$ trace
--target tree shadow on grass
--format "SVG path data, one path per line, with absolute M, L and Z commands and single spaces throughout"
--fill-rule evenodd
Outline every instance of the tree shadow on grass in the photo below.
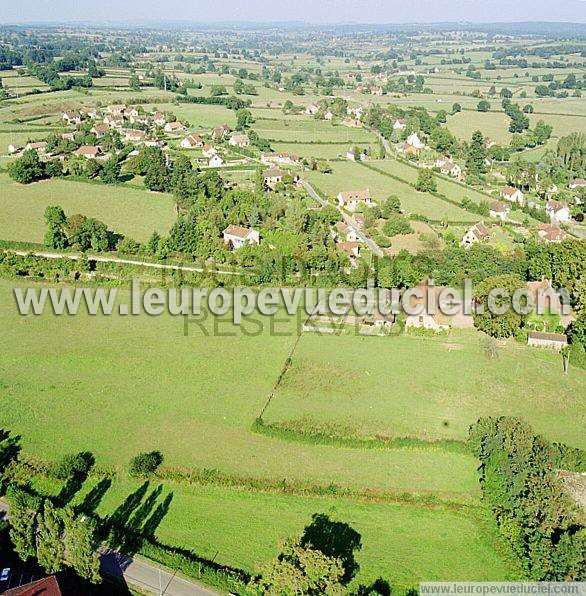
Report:
M 315 513 L 312 517 L 312 522 L 305 527 L 300 543 L 303 547 L 311 547 L 320 551 L 327 556 L 338 558 L 341 562 L 344 570 L 343 583 L 348 584 L 359 570 L 359 565 L 355 558 L 354 553 L 362 548 L 361 535 L 347 523 L 332 520 L 328 515 L 321 513 Z
M 163 485 L 158 485 L 149 493 L 149 481 L 145 481 L 137 490 L 130 494 L 120 506 L 105 520 L 104 527 L 108 537 L 108 543 L 112 549 L 119 549 L 127 555 L 132 555 L 139 550 L 145 538 L 152 539 L 159 525 L 168 512 L 173 498 L 173 493 L 168 493 L 162 502 L 158 503 L 163 491 Z
M 108 491 L 112 484 L 112 480 L 109 478 L 103 478 L 89 491 L 82 502 L 75 508 L 80 512 L 82 512 L 88 515 L 93 515 L 101 502 L 106 492 Z

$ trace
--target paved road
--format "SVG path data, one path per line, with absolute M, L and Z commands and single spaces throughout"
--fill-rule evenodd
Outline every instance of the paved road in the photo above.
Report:
M 179 270 L 189 272 L 211 272 L 226 275 L 243 275 L 243 273 L 235 271 L 225 271 L 193 266 L 176 265 L 157 263 L 145 261 L 98 255 L 87 254 L 87 259 L 99 262 L 106 262 L 135 265 L 158 269 L 175 270 Z M 35 256 L 54 259 L 63 258 L 67 258 L 73 260 L 79 260 L 83 257 L 77 254 L 63 253 L 57 253 L 44 251 L 5 249 L 5 252 L 11 252 L 18 255 L 25 256 L 30 254 Z
M 100 565 L 102 573 L 123 581 L 151 594 L 170 596 L 213 596 L 217 594 L 185 579 L 178 577 L 173 573 L 149 563 L 103 547 L 100 551 Z
M 142 591 L 160 596 L 217 596 L 217 593 L 202 587 L 188 580 L 176 576 L 174 572 L 169 571 L 142 560 L 138 560 L 132 557 L 102 546 L 99 550 L 100 560 L 100 569 L 103 574 L 137 587 Z M 3 520 L 9 517 L 9 507 L 6 501 L 0 499 L 0 516 Z M 22 581 L 29 581 L 27 577 Z
M 342 209 L 338 207 L 338 210 L 342 216 L 346 224 L 353 229 L 360 240 L 366 244 L 374 254 L 380 257 L 384 256 L 384 254 L 380 247 L 369 237 L 365 235 L 362 231 L 358 229 L 351 217 L 345 213 Z M 322 198 L 315 190 L 307 180 L 301 180 L 301 183 L 311 197 L 323 206 L 327 206 L 332 204 Z

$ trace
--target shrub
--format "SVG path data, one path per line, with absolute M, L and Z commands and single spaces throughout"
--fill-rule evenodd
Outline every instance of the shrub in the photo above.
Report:
M 89 471 L 93 466 L 95 462 L 94 456 L 89 452 L 81 452 L 76 454 L 69 454 L 64 456 L 60 461 L 56 463 L 53 472 L 54 476 L 59 479 L 64 480 L 74 477 L 81 477 L 86 476 Z
M 153 451 L 151 452 L 144 452 L 137 455 L 130 461 L 129 472 L 133 476 L 146 476 L 154 473 L 158 467 L 163 463 L 163 455 L 158 451 Z

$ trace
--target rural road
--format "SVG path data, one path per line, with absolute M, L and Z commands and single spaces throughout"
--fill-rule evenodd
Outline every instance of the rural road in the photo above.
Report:
M 355 231 L 356 235 L 368 246 L 373 253 L 379 257 L 383 257 L 384 254 L 380 247 L 370 238 L 357 228 L 352 218 L 338 207 L 338 210 L 341 214 L 346 224 Z M 320 196 L 311 185 L 310 183 L 305 180 L 301 180 L 301 183 L 311 197 L 323 206 L 332 205 L 320 197 Z
M 188 580 L 176 576 L 175 573 L 146 562 L 102 546 L 98 550 L 100 557 L 100 569 L 102 573 L 127 584 L 138 587 L 141 591 L 160 596 L 217 596 L 217 593 L 202 587 Z M 0 499 L 0 514 L 3 519 L 9 519 L 9 504 Z

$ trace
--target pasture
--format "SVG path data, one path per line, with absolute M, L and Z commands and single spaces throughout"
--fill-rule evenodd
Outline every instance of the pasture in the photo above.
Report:
M 490 360 L 484 353 L 481 334 L 475 332 L 454 332 L 448 337 L 359 338 L 350 336 L 322 337 L 307 335 L 302 338 L 292 364 L 265 416 L 268 422 L 300 422 L 310 427 L 339 426 L 345 434 L 398 437 L 416 437 L 426 440 L 465 438 L 469 426 L 481 416 L 492 415 L 521 416 L 549 439 L 582 448 L 586 446 L 583 430 L 586 397 L 581 389 L 586 381 L 586 372 L 574 367 L 568 376 L 563 374 L 561 356 L 550 351 L 528 348 L 511 340 L 499 348 L 499 358 Z
M 138 241 L 146 241 L 155 230 L 161 233 L 167 233 L 175 219 L 172 196 L 119 185 L 114 186 L 56 179 L 43 181 L 28 185 L 21 185 L 13 181 L 4 173 L 0 173 L 0 239 L 6 240 L 42 243 L 46 230 L 44 212 L 47 206 L 60 205 L 68 215 L 78 213 L 101 220 L 113 231 L 129 236 Z

